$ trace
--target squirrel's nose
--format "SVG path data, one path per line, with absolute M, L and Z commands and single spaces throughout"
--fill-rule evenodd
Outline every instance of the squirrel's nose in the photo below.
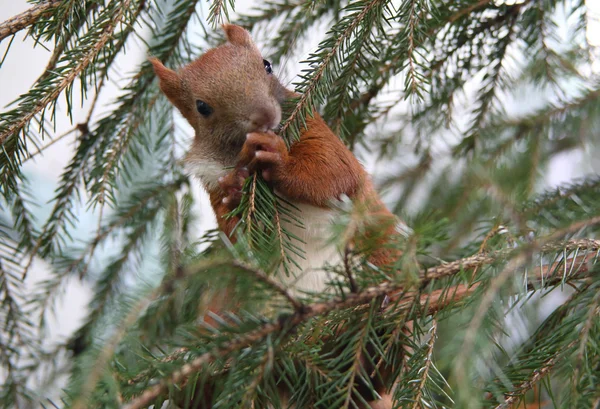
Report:
M 265 132 L 276 127 L 280 121 L 280 114 L 276 108 L 264 107 L 259 107 L 254 110 L 250 116 L 250 122 L 251 128 L 250 132 L 258 131 Z

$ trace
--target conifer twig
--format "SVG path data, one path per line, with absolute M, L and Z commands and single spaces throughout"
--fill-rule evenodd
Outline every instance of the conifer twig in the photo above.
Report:
M 425 387 L 428 376 L 429 370 L 432 363 L 432 359 L 433 349 L 435 342 L 437 334 L 437 323 L 434 318 L 430 332 L 430 338 L 427 347 L 427 352 L 425 360 L 425 365 L 417 391 L 412 408 L 413 409 L 418 409 L 424 407 L 420 402 L 424 387 Z
M 265 284 L 274 290 L 281 295 L 287 300 L 289 301 L 296 311 L 300 311 L 304 309 L 304 305 L 290 294 L 285 287 L 278 283 L 272 279 L 263 271 L 249 266 L 241 262 L 236 260 L 229 262 L 225 263 L 225 265 L 230 265 L 252 274 L 257 280 Z
M 468 355 L 472 353 L 473 347 L 476 339 L 476 335 L 498 292 L 511 276 L 513 272 L 521 267 L 532 253 L 538 248 L 551 243 L 555 240 L 565 235 L 581 229 L 586 226 L 600 223 L 600 215 L 589 219 L 576 222 L 562 229 L 557 230 L 552 234 L 533 243 L 525 248 L 517 255 L 509 261 L 502 271 L 497 276 L 493 278 L 476 311 L 467 329 L 462 349 L 457 359 L 456 366 L 456 370 L 459 375 L 458 378 L 467 381 L 467 377 L 464 376 L 465 364 Z M 589 241 L 596 244 L 598 250 L 597 241 L 591 240 Z
M 507 409 L 512 407 L 511 405 L 515 402 L 528 391 L 532 389 L 539 381 L 551 371 L 562 356 L 562 352 L 566 351 L 575 345 L 577 341 L 572 341 L 560 351 L 545 361 L 541 367 L 533 371 L 531 378 L 518 385 L 515 391 L 511 392 L 501 404 L 497 405 L 494 409 Z
M 434 314 L 443 309 L 451 305 L 458 306 L 463 299 L 472 294 L 479 289 L 481 283 L 476 283 L 471 285 L 463 284 L 459 284 L 449 288 L 434 290 L 426 294 L 421 294 L 417 292 L 410 292 L 402 291 L 389 293 L 390 302 L 384 311 L 394 310 L 399 311 L 409 310 L 415 302 L 422 306 L 427 306 L 427 314 Z M 532 291 L 536 289 L 536 285 L 543 282 L 547 285 L 553 285 L 562 280 L 562 277 L 547 278 L 550 272 L 556 271 L 558 267 L 562 266 L 562 262 L 551 263 L 537 268 L 530 279 L 526 284 L 527 291 Z M 596 255 L 591 253 L 585 256 L 581 256 L 568 260 L 569 268 L 573 266 L 580 266 L 579 270 L 576 276 L 570 278 L 579 280 L 587 278 L 590 271 L 587 269 L 586 264 L 594 259 Z M 172 362 L 182 357 L 185 353 L 189 352 L 189 348 L 179 348 L 178 350 L 160 359 L 160 362 Z M 128 381 L 129 384 L 139 383 L 148 374 L 148 370 L 139 374 L 134 378 Z M 592 243 L 587 243 L 590 244 L 589 250 L 596 249 L 600 249 L 600 242 L 595 245 Z M 473 268 L 478 268 L 487 263 L 482 262 Z M 455 274 L 461 270 L 453 269 Z M 577 246 L 582 243 L 575 243 L 572 245 Z
M 0 42 L 5 38 L 16 33 L 21 30 L 35 23 L 39 17 L 48 12 L 59 4 L 62 0 L 49 0 L 44 2 L 43 2 L 36 5 L 23 12 L 12 17 L 0 24 Z
M 46 106 L 57 98 L 65 88 L 69 86 L 81 72 L 85 70 L 88 66 L 101 51 L 111 38 L 115 29 L 125 15 L 125 11 L 129 6 L 133 0 L 124 0 L 118 12 L 104 30 L 104 32 L 96 43 L 81 60 L 57 85 L 53 90 L 38 102 L 32 110 L 28 112 L 13 124 L 6 129 L 0 136 L 0 144 L 3 144 L 7 138 L 21 130 L 34 116 L 43 110 Z
M 335 298 L 329 301 L 308 305 L 284 320 L 278 320 L 260 325 L 256 329 L 222 344 L 211 351 L 202 354 L 150 388 L 124 406 L 125 409 L 140 409 L 149 405 L 172 384 L 178 384 L 214 360 L 222 357 L 260 341 L 270 334 L 290 329 L 316 316 L 327 314 L 332 311 L 365 304 L 381 296 L 396 293 L 402 290 L 402 285 L 390 282 L 385 282 L 376 286 L 368 288 L 358 293 L 348 294 L 343 298 Z M 479 254 L 432 268 L 421 275 L 421 281 L 426 282 L 431 280 L 455 275 L 462 271 L 467 271 L 478 266 L 493 262 L 502 255 L 506 256 L 505 252 L 500 252 L 493 255 L 485 255 Z M 396 303 L 394 308 L 399 309 L 409 308 L 416 297 L 420 297 L 423 306 L 427 307 L 427 313 L 431 313 L 456 300 L 448 300 L 446 288 L 438 292 L 442 305 L 436 304 L 436 300 L 432 300 L 430 295 L 422 295 L 418 292 L 407 293 L 407 304 Z M 588 245 L 588 249 L 600 250 L 600 241 L 589 240 L 585 241 Z M 554 263 L 548 268 L 540 269 L 541 277 L 547 280 L 544 273 L 553 271 Z M 565 243 L 581 247 L 581 240 Z M 581 273 L 588 270 L 583 265 L 576 277 L 581 278 Z M 469 294 L 472 290 L 466 287 L 461 294 Z M 574 264 L 581 264 L 581 259 L 569 260 Z
M 341 46 L 350 36 L 350 35 L 372 8 L 383 0 L 371 0 L 344 30 L 339 36 L 336 41 L 327 54 L 321 61 L 319 65 L 315 70 L 309 85 L 304 89 L 302 94 L 291 113 L 284 123 L 282 125 L 279 133 L 283 135 L 290 125 L 292 124 L 308 102 L 316 88 L 319 81 L 325 72 L 326 69 L 331 62 Z

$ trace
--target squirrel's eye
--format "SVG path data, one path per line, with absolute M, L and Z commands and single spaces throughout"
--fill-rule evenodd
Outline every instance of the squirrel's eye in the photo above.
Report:
M 272 74 L 272 68 L 271 64 L 268 60 L 264 59 L 263 60 L 264 67 L 267 73 L 268 74 Z
M 210 115 L 213 111 L 212 107 L 211 107 L 205 102 L 200 100 L 196 100 L 196 105 L 198 112 L 202 115 L 206 117 Z

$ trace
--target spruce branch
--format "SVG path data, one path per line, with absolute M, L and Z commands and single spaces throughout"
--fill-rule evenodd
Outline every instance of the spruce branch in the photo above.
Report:
M 597 291 L 592 301 L 589 306 L 587 317 L 581 329 L 581 334 L 578 341 L 573 343 L 579 344 L 576 352 L 574 369 L 572 377 L 572 394 L 576 397 L 573 403 L 573 407 L 577 407 L 580 399 L 580 394 L 575 393 L 577 386 L 577 382 L 580 381 L 580 374 L 582 369 L 585 365 L 586 353 L 586 347 L 590 340 L 590 333 L 594 325 L 596 325 L 595 321 L 600 317 L 600 292 Z
M 141 114 L 135 115 L 129 115 L 130 121 L 117 133 L 112 145 L 105 151 L 109 154 L 103 161 L 104 171 L 99 182 L 90 188 L 94 194 L 92 200 L 93 203 L 97 204 L 102 208 L 105 204 L 108 188 L 114 177 L 112 174 L 118 167 L 119 162 L 128 148 L 134 133 L 138 129 L 145 118 Z M 157 92 L 147 103 L 144 109 L 147 112 L 151 111 L 159 96 Z
M 388 305 L 383 309 L 386 313 L 409 311 L 415 303 L 428 309 L 422 313 L 433 315 L 447 308 L 460 308 L 462 302 L 481 288 L 482 284 L 478 282 L 471 284 L 459 284 L 446 288 L 434 290 L 424 294 L 418 291 L 390 291 L 385 294 L 389 296 Z M 540 290 L 540 284 L 544 288 L 548 288 L 563 282 L 563 276 L 554 273 L 563 268 L 571 270 L 576 268 L 577 272 L 568 278 L 572 280 L 585 280 L 591 277 L 592 270 L 588 269 L 588 265 L 599 262 L 597 252 L 600 248 L 600 242 L 575 240 L 567 243 L 565 248 L 569 249 L 582 248 L 588 249 L 588 254 L 578 256 L 568 259 L 536 267 L 528 277 L 528 281 L 524 284 L 527 291 L 535 291 Z M 180 348 L 174 352 L 160 359 L 160 362 L 173 362 L 184 357 L 189 350 L 188 348 Z M 147 378 L 151 371 L 145 371 L 127 382 L 131 384 L 138 383 Z M 457 274 L 468 269 L 460 270 L 460 267 L 455 266 L 451 268 L 452 273 L 444 271 L 441 276 L 435 275 L 440 278 Z M 472 268 L 474 270 L 490 263 L 478 257 L 476 263 Z M 231 261 L 209 265 L 215 267 L 225 267 L 232 266 Z M 197 272 L 197 266 L 185 270 L 185 277 Z M 358 305 L 357 310 L 368 308 L 367 301 Z M 161 293 L 171 284 L 163 283 Z M 496 254 L 497 258 L 501 260 L 501 254 Z M 467 265 L 473 265 L 469 261 Z
M 364 6 L 360 12 L 356 14 L 337 37 L 335 41 L 323 56 L 319 58 L 319 62 L 309 75 L 301 88 L 302 94 L 298 101 L 295 105 L 287 119 L 282 124 L 280 130 L 280 134 L 284 134 L 292 124 L 299 124 L 302 120 L 302 113 L 313 107 L 313 103 L 316 91 L 326 71 L 334 60 L 343 44 L 347 41 L 372 9 L 386 3 L 384 0 L 370 0 Z
M 437 323 L 434 318 L 431 328 L 429 332 L 430 339 L 427 345 L 427 351 L 425 359 L 425 365 L 421 372 L 421 377 L 420 381 L 417 386 L 417 391 L 412 408 L 413 409 L 417 409 L 426 407 L 421 402 L 421 398 L 428 379 L 429 371 L 432 364 L 433 347 L 434 347 L 437 335 Z
M 587 226 L 595 225 L 600 223 L 600 215 L 590 219 L 577 222 L 570 225 L 562 229 L 556 231 L 549 236 L 539 239 L 521 250 L 517 256 L 509 260 L 507 264 L 501 272 L 493 278 L 482 299 L 467 329 L 462 349 L 457 359 L 456 364 L 457 378 L 463 382 L 468 382 L 468 377 L 465 373 L 466 367 L 467 355 L 471 354 L 475 343 L 477 333 L 492 304 L 501 288 L 512 276 L 514 271 L 522 267 L 535 250 L 556 240 L 568 234 L 579 230 Z
M 133 0 L 123 0 L 121 6 L 118 11 L 113 17 L 110 24 L 107 24 L 98 40 L 81 59 L 75 67 L 48 93 L 37 103 L 33 109 L 23 115 L 0 133 L 0 144 L 4 144 L 7 138 L 14 138 L 29 122 L 34 116 L 43 110 L 49 104 L 54 101 L 66 87 L 70 85 L 77 76 L 88 67 L 88 66 L 112 37 L 113 33 L 117 26 L 125 16 L 127 9 Z
M 513 405 L 528 391 L 534 388 L 535 385 L 543 378 L 548 375 L 563 356 L 564 352 L 570 350 L 577 342 L 573 341 L 567 345 L 560 351 L 545 361 L 541 366 L 533 371 L 531 378 L 517 386 L 514 391 L 510 393 L 502 403 L 494 407 L 494 409 L 506 409 L 514 407 Z
M 213 0 L 210 7 L 208 20 L 213 26 L 217 26 L 218 24 L 222 24 L 224 21 L 223 15 L 224 13 L 228 21 L 229 17 L 228 18 L 227 2 L 228 0 Z M 233 4 L 232 0 L 228 1 Z
M 357 393 L 355 384 L 357 376 L 360 376 L 360 372 L 363 370 L 361 360 L 361 354 L 366 349 L 369 338 L 369 336 L 372 314 L 369 314 L 366 320 L 366 322 L 362 323 L 362 327 L 358 335 L 358 339 L 354 340 L 355 344 L 352 349 L 352 363 L 349 370 L 350 376 L 346 384 L 346 389 L 344 401 L 342 408 L 346 409 L 350 407 L 351 403 L 355 403 L 352 400 L 353 395 Z
M 380 296 L 403 292 L 402 285 L 396 283 L 386 282 L 354 294 L 349 294 L 342 298 L 335 298 L 329 301 L 308 305 L 285 320 L 271 322 L 261 325 L 254 330 L 248 332 L 223 344 L 209 352 L 202 354 L 177 370 L 168 377 L 148 389 L 125 405 L 124 409 L 141 409 L 152 403 L 159 396 L 172 384 L 178 384 L 214 360 L 258 342 L 270 334 L 286 331 L 297 326 L 311 318 L 337 310 L 366 304 Z M 506 252 L 501 252 L 494 255 L 486 254 L 479 254 L 426 270 L 420 276 L 421 287 L 432 280 L 454 275 L 493 262 L 506 256 Z M 417 297 L 425 302 L 423 306 L 427 307 L 427 313 L 435 311 L 439 307 L 425 295 L 421 296 L 419 292 L 412 292 L 403 297 L 406 301 L 401 303 L 397 302 L 393 304 L 396 312 L 402 309 L 409 308 Z M 600 249 L 600 242 L 585 240 L 585 248 L 596 251 Z M 439 299 L 448 302 L 446 288 L 439 293 Z M 566 247 L 573 246 L 581 247 L 582 241 L 566 242 Z M 541 279 L 549 280 L 543 274 L 553 270 L 543 268 Z M 458 294 L 466 295 L 471 291 L 467 288 Z M 518 267 L 518 263 L 512 262 L 511 266 Z M 553 243 L 551 247 L 556 247 L 559 243 Z M 596 222 L 600 222 L 599 216 Z M 582 262 L 579 258 L 576 262 Z
M 30 26 L 36 22 L 43 15 L 52 11 L 52 9 L 59 5 L 62 0 L 48 0 L 40 3 L 19 14 L 12 17 L 0 24 L 0 42 L 5 38 L 16 33 L 21 30 Z
M 97 353 L 97 357 L 94 360 L 94 364 L 89 371 L 81 381 L 83 382 L 70 406 L 72 409 L 81 409 L 89 407 L 88 400 L 102 374 L 125 333 L 135 322 L 148 303 L 158 296 L 158 292 L 156 289 L 146 296 L 141 298 L 134 303 L 118 326 L 116 331 L 100 349 Z
M 495 63 L 491 69 L 491 73 L 487 73 L 480 91 L 477 106 L 474 111 L 476 116 L 472 123 L 467 135 L 461 144 L 463 149 L 457 149 L 457 152 L 467 152 L 476 148 L 479 143 L 479 133 L 496 98 L 497 92 L 497 88 L 501 83 L 505 69 L 504 65 L 504 61 L 508 54 L 509 46 L 512 42 L 515 32 L 515 28 L 520 10 L 525 3 L 518 3 L 507 15 L 508 21 L 507 26 L 508 32 L 499 41 L 498 48 L 494 57 Z
M 285 287 L 272 279 L 263 271 L 259 269 L 251 267 L 242 262 L 235 260 L 224 264 L 224 266 L 230 265 L 243 271 L 250 274 L 260 282 L 266 285 L 277 293 L 283 296 L 293 307 L 295 311 L 301 311 L 306 307 L 301 302 L 291 295 Z

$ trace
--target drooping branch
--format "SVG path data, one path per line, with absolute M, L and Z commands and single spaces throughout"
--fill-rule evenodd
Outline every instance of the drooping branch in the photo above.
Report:
M 372 0 L 354 17 L 352 21 L 339 36 L 335 42 L 311 75 L 312 78 L 308 81 L 306 86 L 303 90 L 302 96 L 294 107 L 290 115 L 283 123 L 280 130 L 280 134 L 285 134 L 286 130 L 295 122 L 310 103 L 317 88 L 319 83 L 324 75 L 326 70 L 329 66 L 334 61 L 335 57 L 344 43 L 350 36 L 372 9 L 380 4 L 382 0 Z
M 121 6 L 115 15 L 110 24 L 108 24 L 103 33 L 96 43 L 73 69 L 58 83 L 56 87 L 37 103 L 35 107 L 24 115 L 17 121 L 8 127 L 4 132 L 0 134 L 0 144 L 4 144 L 5 140 L 11 136 L 17 137 L 17 133 L 25 127 L 39 112 L 43 111 L 45 107 L 57 98 L 77 77 L 82 72 L 88 67 L 112 37 L 117 26 L 125 16 L 130 4 L 133 0 L 126 0 Z
M 59 4 L 62 0 L 48 0 L 48 1 L 40 3 L 19 14 L 12 17 L 0 24 L 0 42 L 5 38 L 16 33 L 25 28 L 35 23 L 39 17 L 48 12 Z

